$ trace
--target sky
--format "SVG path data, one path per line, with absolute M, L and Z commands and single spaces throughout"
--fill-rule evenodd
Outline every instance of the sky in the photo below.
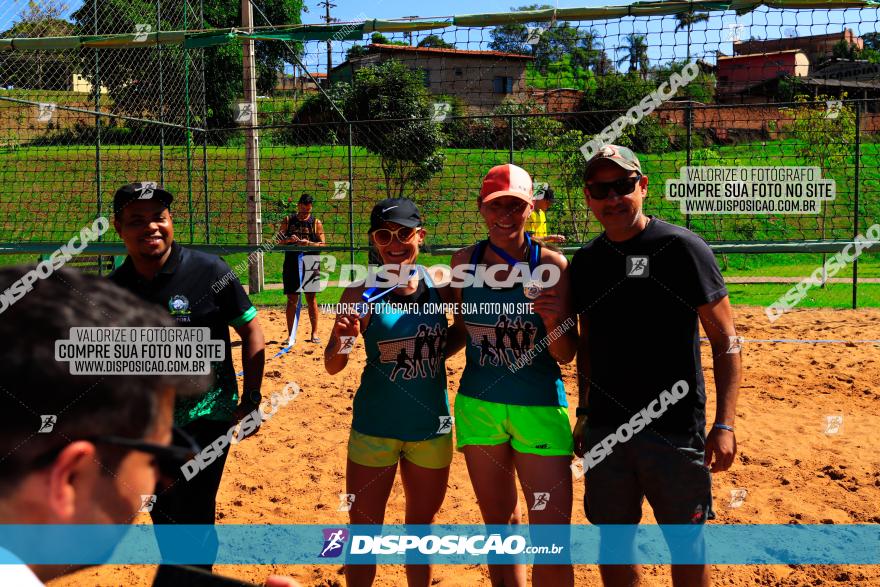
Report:
M 841 31 L 846 26 L 861 34 L 878 30 L 878 10 L 808 11 L 783 11 L 761 8 L 740 18 L 731 12 L 713 14 L 709 22 L 696 25 L 691 40 L 691 55 L 714 63 L 717 50 L 731 55 L 733 38 L 777 38 L 795 35 L 823 34 Z M 441 17 L 462 14 L 509 11 L 513 6 L 529 4 L 529 0 L 514 3 L 507 0 L 446 0 L 429 4 L 415 3 L 411 0 L 334 0 L 337 6 L 331 10 L 332 16 L 346 22 L 368 19 L 390 19 L 410 16 Z M 633 18 L 579 24 L 583 27 L 592 26 L 613 60 L 623 57 L 623 53 L 614 49 L 623 44 L 625 35 L 633 32 L 647 35 L 651 63 L 686 58 L 688 37 L 685 32 L 674 33 L 675 20 L 670 17 L 662 18 Z M 463 49 L 486 50 L 491 39 L 488 29 L 452 29 L 436 32 Z M 326 71 L 326 43 L 307 43 L 303 61 L 310 71 Z M 0 0 L 0 30 L 7 29 L 27 5 L 28 0 Z M 325 8 L 318 6 L 318 0 L 305 0 L 309 11 L 301 16 L 304 23 L 321 23 Z M 557 7 L 601 6 L 627 3 L 596 0 L 556 0 Z M 334 65 L 343 60 L 342 53 L 353 43 L 334 43 Z M 81 5 L 81 0 L 67 0 L 70 4 L 65 14 L 70 14 Z M 262 0 L 251 0 L 258 6 Z

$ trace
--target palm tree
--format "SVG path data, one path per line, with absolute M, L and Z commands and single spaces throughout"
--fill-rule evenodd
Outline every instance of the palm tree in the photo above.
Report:
M 646 78 L 649 64 L 648 51 L 648 47 L 645 35 L 641 35 L 634 33 L 630 33 L 626 38 L 626 45 L 618 48 L 618 51 L 625 51 L 626 55 L 617 61 L 618 66 L 628 62 L 629 64 L 629 72 L 639 71 L 643 79 Z
M 709 15 L 706 13 L 694 13 L 692 9 L 689 12 L 676 14 L 675 16 L 678 22 L 675 28 L 675 32 L 679 32 L 681 30 L 687 30 L 687 61 L 690 62 L 691 58 L 691 39 L 690 35 L 693 25 L 699 22 L 709 21 Z

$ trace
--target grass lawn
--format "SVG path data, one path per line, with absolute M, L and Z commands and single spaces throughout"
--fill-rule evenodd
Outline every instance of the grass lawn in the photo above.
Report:
M 108 215 L 113 189 L 132 180 L 165 177 L 165 185 L 178 196 L 173 208 L 177 238 L 181 243 L 244 244 L 246 240 L 246 212 L 243 146 L 206 147 L 206 167 L 200 143 L 188 150 L 185 146 L 166 145 L 162 159 L 157 146 L 129 145 L 104 145 L 101 154 L 101 206 L 96 201 L 95 147 L 91 146 L 26 147 L 0 153 L 0 242 L 64 242 L 89 223 L 99 211 Z M 261 169 L 264 239 L 268 239 L 285 213 L 287 198 L 308 190 L 316 197 L 315 215 L 323 220 L 330 245 L 365 246 L 369 208 L 386 194 L 378 158 L 356 146 L 352 151 L 353 199 L 332 200 L 335 181 L 348 179 L 348 146 L 286 146 L 275 144 L 270 130 L 263 135 Z M 486 232 L 474 204 L 481 177 L 490 166 L 509 161 L 507 149 L 445 149 L 445 168 L 414 195 L 426 220 L 428 245 L 457 247 L 483 238 Z M 527 150 L 513 153 L 514 162 L 532 172 L 536 181 L 546 181 L 557 188 L 557 201 L 547 218 L 552 230 L 566 234 L 570 243 L 584 242 L 595 236 L 601 228 L 585 207 L 579 187 L 565 185 L 558 172 L 559 153 Z M 793 240 L 821 238 L 821 216 L 715 216 L 691 216 L 690 227 L 708 240 Z M 804 278 L 823 262 L 820 254 L 719 255 L 719 262 L 726 276 L 760 275 Z M 645 211 L 677 224 L 686 224 L 676 204 L 663 199 L 665 180 L 675 177 L 686 160 L 684 151 L 641 156 L 644 170 L 650 179 Z M 794 156 L 795 142 L 783 141 L 713 147 L 722 165 L 804 165 Z M 880 218 L 880 143 L 863 143 L 860 188 L 861 232 Z M 835 175 L 838 198 L 826 206 L 825 238 L 851 238 L 853 181 L 851 169 Z M 859 277 L 880 277 L 880 255 L 865 254 L 859 262 Z M 267 283 L 281 283 L 282 253 L 265 255 Z M 34 255 L 0 256 L 0 264 L 36 260 Z M 830 305 L 837 304 L 836 293 L 823 292 L 819 299 Z M 246 256 L 229 254 L 227 262 L 235 268 Z M 435 260 L 423 259 L 425 264 L 448 263 L 448 256 L 438 256 Z M 348 252 L 336 254 L 339 263 L 349 262 Z M 836 277 L 850 277 L 850 266 L 840 271 Z M 112 242 L 118 238 L 111 231 L 104 238 Z M 742 294 L 744 300 L 764 293 Z M 871 288 L 865 287 L 865 298 L 872 297 Z M 365 253 L 359 251 L 355 260 L 365 259 Z M 349 222 L 351 207 L 354 243 Z M 276 292 L 261 294 L 272 300 Z M 246 270 L 237 271 L 246 280 Z

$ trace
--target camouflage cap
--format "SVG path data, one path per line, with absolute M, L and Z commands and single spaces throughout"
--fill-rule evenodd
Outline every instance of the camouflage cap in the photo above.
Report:
M 587 180 L 595 167 L 599 162 L 606 160 L 614 163 L 625 170 L 641 172 L 641 166 L 639 160 L 633 151 L 628 148 L 616 145 L 606 144 L 588 160 L 583 177 Z

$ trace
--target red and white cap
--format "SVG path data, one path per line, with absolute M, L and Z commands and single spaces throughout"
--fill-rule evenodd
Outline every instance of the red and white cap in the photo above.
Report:
M 533 185 L 531 177 L 524 169 L 512 164 L 505 164 L 492 167 L 483 180 L 480 192 L 480 199 L 484 203 L 503 196 L 513 196 L 521 199 L 529 203 L 533 203 Z

